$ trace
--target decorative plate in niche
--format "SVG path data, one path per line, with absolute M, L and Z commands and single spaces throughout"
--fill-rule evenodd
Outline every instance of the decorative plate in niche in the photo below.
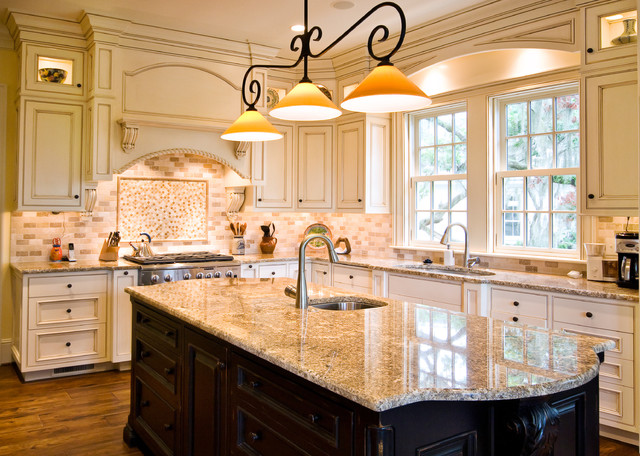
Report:
M 204 180 L 196 180 L 157 178 L 138 178 L 120 177 L 118 181 L 118 220 L 117 224 L 123 240 L 138 240 L 140 231 L 149 233 L 153 240 L 180 241 L 207 240 L 208 181 Z

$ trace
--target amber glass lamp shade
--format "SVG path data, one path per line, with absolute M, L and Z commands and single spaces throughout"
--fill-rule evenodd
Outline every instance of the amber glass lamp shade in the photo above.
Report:
M 313 83 L 307 82 L 299 82 L 269 113 L 271 116 L 279 119 L 295 121 L 309 121 L 326 120 L 336 118 L 342 114 L 341 110 L 323 93 Z
M 342 108 L 351 111 L 371 113 L 380 113 L 410 111 L 424 108 L 430 105 L 431 101 L 425 93 L 414 83 L 407 78 L 402 72 L 392 65 L 379 65 L 340 103 Z
M 267 141 L 281 139 L 283 136 L 265 117 L 256 110 L 250 108 L 241 115 L 220 137 L 225 140 L 243 142 L 245 141 L 250 142 Z

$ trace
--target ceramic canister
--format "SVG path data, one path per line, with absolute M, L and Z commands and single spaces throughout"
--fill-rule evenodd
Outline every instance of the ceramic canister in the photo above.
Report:
M 231 254 L 234 255 L 244 255 L 245 253 L 245 243 L 244 236 L 240 235 L 237 235 L 233 237 L 231 245 Z

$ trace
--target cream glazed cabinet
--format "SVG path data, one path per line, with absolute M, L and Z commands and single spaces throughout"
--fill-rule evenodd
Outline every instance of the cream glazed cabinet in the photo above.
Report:
M 111 271 L 97 270 L 79 272 L 23 274 L 14 268 L 13 273 L 13 333 L 12 356 L 23 378 L 27 381 L 128 367 L 131 355 L 131 304 L 123 288 L 137 284 L 137 269 Z

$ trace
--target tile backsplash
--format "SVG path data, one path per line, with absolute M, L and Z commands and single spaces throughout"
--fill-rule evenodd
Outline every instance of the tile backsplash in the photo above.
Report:
M 102 182 L 97 186 L 97 200 L 92 217 L 84 218 L 81 213 L 13 212 L 11 222 L 11 261 L 38 261 L 48 259 L 52 238 L 62 237 L 65 254 L 68 242 L 74 242 L 77 259 L 96 259 L 109 232 L 117 230 L 118 196 L 118 175 L 112 181 Z M 276 225 L 277 251 L 295 252 L 308 225 L 320 222 L 331 228 L 333 240 L 340 236 L 349 237 L 354 253 L 372 256 L 394 256 L 401 260 L 421 260 L 428 257 L 439 263 L 443 262 L 442 251 L 430 252 L 392 249 L 392 216 L 387 214 L 257 212 L 241 212 L 237 221 L 248 224 L 245 237 L 247 253 L 259 253 L 259 244 L 262 234 L 259 226 L 270 220 Z M 208 158 L 186 154 L 155 157 L 135 165 L 119 176 L 127 178 L 208 180 L 208 202 L 206 226 L 207 241 L 153 241 L 152 246 L 156 252 L 187 250 L 209 250 L 229 252 L 233 235 L 225 214 L 226 198 L 224 183 L 225 166 Z M 485 267 L 563 275 L 572 270 L 585 271 L 585 265 L 578 262 L 481 256 L 481 265 Z M 627 217 L 596 217 L 596 242 L 606 242 L 613 239 L 614 233 L 625 229 Z M 638 217 L 633 217 L 628 229 L 638 230 Z M 122 245 L 121 252 L 130 252 L 129 245 Z M 149 206 L 153 208 L 153 201 L 149 201 Z

